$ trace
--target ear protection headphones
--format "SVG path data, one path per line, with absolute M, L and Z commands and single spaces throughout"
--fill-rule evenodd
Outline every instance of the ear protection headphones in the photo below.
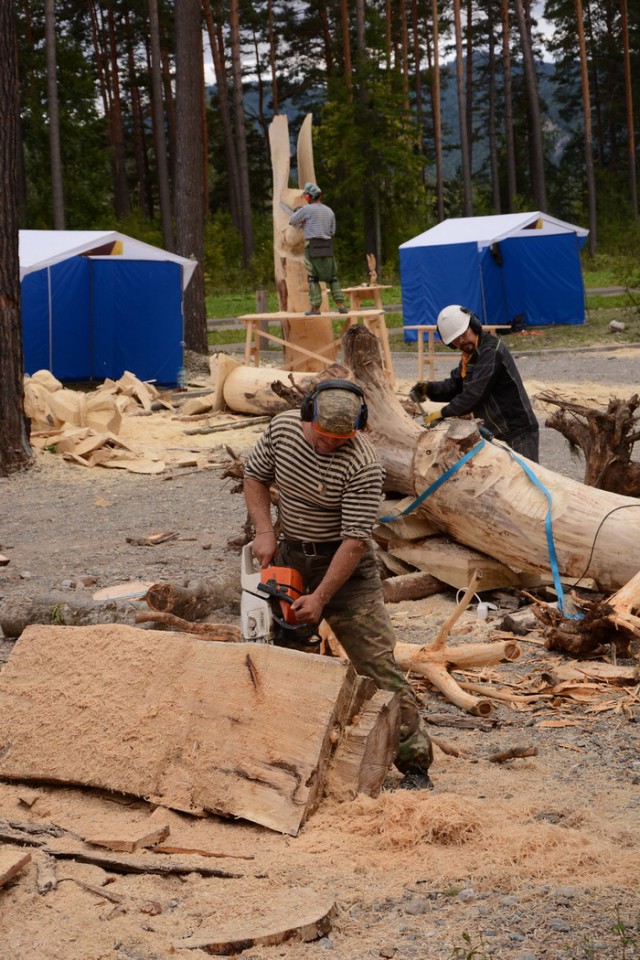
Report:
M 317 384 L 303 399 L 300 407 L 301 415 L 301 420 L 309 422 L 313 421 L 315 415 L 316 399 L 320 392 L 331 389 L 340 389 L 355 394 L 361 401 L 360 409 L 355 426 L 355 430 L 364 430 L 366 426 L 368 417 L 368 410 L 362 389 L 356 384 L 350 381 L 342 379 L 328 379 Z

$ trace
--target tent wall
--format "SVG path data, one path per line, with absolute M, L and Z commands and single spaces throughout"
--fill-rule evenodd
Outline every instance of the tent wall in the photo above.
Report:
M 154 380 L 164 384 L 176 384 L 182 363 L 182 271 L 180 265 L 169 262 L 133 261 L 119 261 L 115 258 L 92 261 L 93 277 L 94 347 L 93 376 L 99 379 L 120 377 L 125 370 L 130 370 L 141 380 Z
M 584 292 L 577 238 L 573 233 L 538 237 L 534 239 L 514 238 L 501 242 L 500 246 L 504 261 L 506 316 L 505 322 L 509 323 L 517 314 L 523 313 L 527 326 L 566 324 L 583 324 L 585 314 Z
M 579 253 L 580 239 L 572 232 L 544 235 L 532 230 L 530 235 L 521 235 L 505 239 L 493 245 L 498 256 L 493 256 L 489 245 L 478 249 L 477 241 L 442 245 L 430 243 L 400 247 L 400 264 L 404 325 L 434 324 L 440 310 L 449 303 L 458 303 L 471 308 L 484 323 L 507 324 L 523 313 L 526 325 L 582 324 L 585 316 L 584 291 Z M 405 341 L 416 340 L 416 331 L 406 330 Z
M 91 325 L 88 321 L 91 301 L 90 278 L 90 262 L 83 257 L 76 257 L 26 276 L 22 282 L 23 346 L 26 372 L 32 373 L 39 369 L 50 369 L 58 379 L 80 379 L 90 376 L 88 372 L 91 352 Z
M 27 275 L 22 280 L 22 312 L 25 371 L 30 374 L 39 369 L 48 369 L 61 380 L 116 379 L 128 369 L 141 379 L 175 385 L 182 362 L 182 267 L 174 262 L 109 259 L 92 260 L 84 257 L 73 258 Z
M 400 267 L 404 325 L 435 324 L 438 312 L 448 303 L 457 302 L 467 305 L 480 315 L 482 307 L 477 244 L 472 243 L 436 246 L 415 247 L 400 249 Z M 405 340 L 412 341 L 417 339 L 416 331 L 405 331 Z M 456 297 L 452 297 L 454 278 Z

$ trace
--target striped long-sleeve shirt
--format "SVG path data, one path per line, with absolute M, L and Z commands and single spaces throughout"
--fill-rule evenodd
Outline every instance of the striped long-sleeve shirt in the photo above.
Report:
M 335 451 L 327 454 L 316 452 L 304 436 L 299 411 L 288 411 L 275 416 L 253 450 L 245 468 L 245 475 L 265 484 L 275 482 L 278 488 L 280 517 L 284 535 L 289 539 L 322 542 L 346 538 L 369 540 L 381 498 L 384 471 L 370 442 L 359 433 Z
M 336 223 L 335 216 L 331 208 L 319 202 L 306 204 L 297 209 L 290 219 L 290 224 L 301 229 L 306 240 L 317 238 L 330 239 L 334 236 L 336 229 Z

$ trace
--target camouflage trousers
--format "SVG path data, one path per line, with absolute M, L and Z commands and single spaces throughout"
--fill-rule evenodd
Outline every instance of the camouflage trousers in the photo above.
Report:
M 329 287 L 334 301 L 338 304 L 344 304 L 345 297 L 340 285 L 337 274 L 337 266 L 335 257 L 317 257 L 311 258 L 307 245 L 305 245 L 304 258 L 304 263 L 309 283 L 309 292 L 311 307 L 317 309 L 321 306 L 322 295 L 320 281 L 325 282 Z
M 355 571 L 324 608 L 323 615 L 346 651 L 357 673 L 372 679 L 378 688 L 396 693 L 399 697 L 401 720 L 399 749 L 394 762 L 403 773 L 412 767 L 427 771 L 433 759 L 432 746 L 413 691 L 396 662 L 393 653 L 395 642 L 393 627 L 383 600 L 379 575 L 372 547 L 369 545 Z M 301 573 L 306 589 L 310 592 L 318 586 L 331 562 L 332 554 L 307 557 L 289 541 L 279 543 L 276 561 L 280 565 L 292 567 Z

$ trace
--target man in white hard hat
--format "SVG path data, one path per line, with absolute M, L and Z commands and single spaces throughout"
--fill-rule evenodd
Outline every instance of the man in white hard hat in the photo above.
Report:
M 425 423 L 430 424 L 442 418 L 461 416 L 470 413 L 483 421 L 486 428 L 498 439 L 504 442 L 516 452 L 535 462 L 539 461 L 539 426 L 513 358 L 502 340 L 485 330 L 473 311 L 454 303 L 442 309 L 437 318 L 438 332 L 444 343 L 462 352 L 461 361 L 446 380 L 415 383 L 409 394 L 417 404 L 427 400 L 446 402 L 442 409 L 425 417 Z
M 302 192 L 307 202 L 296 210 L 289 221 L 291 225 L 302 230 L 305 239 L 304 256 L 304 263 L 308 278 L 311 309 L 306 312 L 308 316 L 319 316 L 322 297 L 320 281 L 327 282 L 339 313 L 349 313 L 337 274 L 337 265 L 333 250 L 333 239 L 336 228 L 336 220 L 333 210 L 321 201 L 322 191 L 314 182 L 306 182 Z

